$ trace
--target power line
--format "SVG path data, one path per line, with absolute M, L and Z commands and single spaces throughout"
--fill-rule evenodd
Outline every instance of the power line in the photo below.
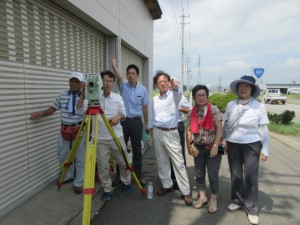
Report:
M 173 2 L 171 1 L 173 0 L 169 0 L 170 8 L 174 19 L 173 21 L 175 24 L 175 26 L 177 30 L 177 33 L 176 31 L 178 38 L 179 36 L 179 40 L 181 43 L 182 39 L 181 34 L 180 35 L 180 30 L 178 24 L 179 24 L 177 20 L 177 17 Z
M 182 71 L 180 72 L 182 73 L 181 80 L 182 85 L 184 85 L 185 71 L 187 74 L 187 86 L 190 80 L 190 67 L 189 65 L 191 61 L 191 43 L 190 32 L 191 34 L 190 27 L 190 23 L 185 23 L 185 17 L 190 17 L 189 15 L 187 16 L 184 13 L 184 1 L 182 0 L 177 0 L 179 1 L 173 0 L 169 0 L 169 3 L 172 14 L 177 32 L 178 35 L 181 42 Z M 181 19 L 181 36 L 180 34 L 180 30 L 178 26 L 177 15 L 181 13 L 182 12 Z M 186 25 L 189 24 L 189 29 L 187 33 L 184 31 L 186 30 L 185 25 Z M 189 0 L 187 0 L 187 10 L 189 13 Z M 186 61 L 186 66 L 185 63 L 185 59 Z M 181 12 L 177 12 L 180 10 Z

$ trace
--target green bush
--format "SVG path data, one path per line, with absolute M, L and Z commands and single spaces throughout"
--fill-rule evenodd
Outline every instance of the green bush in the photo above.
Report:
M 268 117 L 270 121 L 276 124 L 279 124 L 281 121 L 281 115 L 275 113 L 267 112 Z
M 270 121 L 276 124 L 281 124 L 279 123 L 286 125 L 290 123 L 294 118 L 295 116 L 295 112 L 293 111 L 285 110 L 284 112 L 280 114 L 272 113 L 268 112 L 268 117 Z
M 208 99 L 210 103 L 217 106 L 220 110 L 220 111 L 224 113 L 226 109 L 226 107 L 228 103 L 229 102 L 236 99 L 237 97 L 233 92 L 229 91 L 226 93 L 215 93 L 211 95 L 210 95 Z
M 289 124 L 295 117 L 295 113 L 294 111 L 286 110 L 281 114 L 281 123 L 284 124 Z

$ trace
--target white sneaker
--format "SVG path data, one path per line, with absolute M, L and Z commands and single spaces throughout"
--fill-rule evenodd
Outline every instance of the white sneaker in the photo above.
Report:
M 256 215 L 248 215 L 248 218 L 251 224 L 256 225 L 258 224 L 259 220 L 258 216 Z
M 228 206 L 228 210 L 233 211 L 237 210 L 241 208 L 242 207 L 234 203 L 232 203 Z

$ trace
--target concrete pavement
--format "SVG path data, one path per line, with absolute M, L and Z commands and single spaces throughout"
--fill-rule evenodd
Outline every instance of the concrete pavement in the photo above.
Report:
M 300 152 L 300 136 L 288 136 L 272 132 L 269 132 L 270 137 L 271 137 L 279 141 L 289 147 L 295 150 L 296 151 Z
M 72 183 L 64 184 L 59 192 L 57 192 L 57 188 L 54 183 L 38 194 L 29 201 L 16 209 L 8 215 L 0 220 L 0 225 L 77 225 L 81 224 L 82 217 L 83 195 L 75 195 L 72 190 Z M 270 132 L 270 136 L 280 142 L 299 152 L 300 150 L 300 137 L 286 136 Z M 91 218 L 93 218 L 104 205 L 101 201 L 102 189 L 99 183 L 96 183 L 96 192 L 93 197 Z M 150 161 L 153 160 L 153 154 L 145 154 L 145 156 L 152 158 L 144 158 L 145 163 L 149 160 L 148 166 L 150 167 L 144 169 L 145 176 L 151 176 L 151 173 L 157 173 L 156 169 L 151 167 Z M 152 149 L 149 149 L 150 152 Z

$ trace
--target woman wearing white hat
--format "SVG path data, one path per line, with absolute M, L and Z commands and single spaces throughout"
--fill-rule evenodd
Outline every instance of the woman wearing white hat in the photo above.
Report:
M 228 158 L 231 176 L 231 198 L 232 202 L 227 208 L 231 211 L 237 210 L 244 206 L 251 224 L 258 224 L 259 219 L 258 218 L 259 209 L 258 204 L 258 176 L 259 160 L 266 161 L 268 157 L 268 145 L 269 139 L 267 126 L 269 122 L 265 106 L 256 100 L 260 93 L 259 87 L 255 85 L 255 77 L 244 75 L 238 80 L 234 81 L 230 84 L 230 88 L 238 97 L 237 99 L 228 103 L 224 117 L 225 123 L 224 121 L 223 137 L 227 140 Z

